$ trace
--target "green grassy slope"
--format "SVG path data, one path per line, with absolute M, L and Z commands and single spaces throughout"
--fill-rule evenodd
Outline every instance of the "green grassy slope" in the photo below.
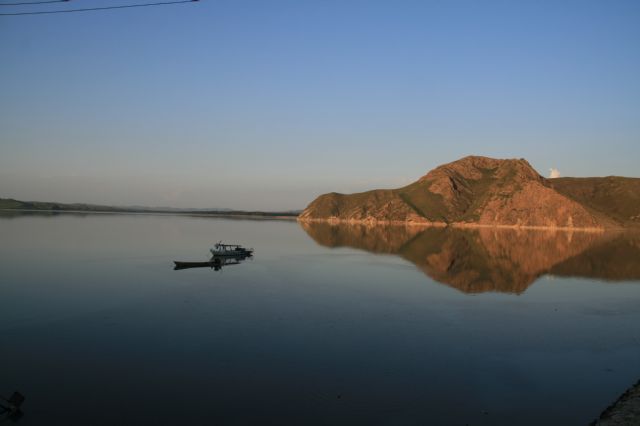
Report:
M 446 222 L 448 213 L 446 206 L 441 195 L 433 193 L 428 190 L 429 182 L 422 182 L 418 181 L 407 186 L 394 191 L 399 195 L 401 199 L 415 210 L 420 215 L 432 221 L 439 221 Z
M 392 190 L 374 190 L 365 192 L 350 194 L 342 194 L 334 192 L 322 195 L 313 202 L 315 215 L 319 217 L 327 217 L 338 216 L 343 213 L 367 204 L 373 202 L 377 204 L 383 204 L 392 201 L 396 196 Z
M 640 178 L 633 178 L 610 176 L 606 177 L 574 178 L 570 177 L 552 179 L 548 180 L 549 185 L 562 194 L 624 224 L 640 224 Z

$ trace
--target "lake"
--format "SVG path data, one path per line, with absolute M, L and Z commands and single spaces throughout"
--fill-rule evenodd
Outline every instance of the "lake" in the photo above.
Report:
M 291 221 L 230 219 L 168 215 L 104 214 L 24 214 L 0 213 L 0 329 L 3 338 L 0 353 L 0 395 L 18 390 L 26 396 L 20 425 L 212 425 L 298 424 L 439 425 L 586 425 L 640 377 L 640 239 L 637 235 L 523 231 L 376 228 L 301 224 Z M 219 240 L 255 248 L 254 258 L 220 268 L 173 269 L 173 260 L 207 261 L 209 248 Z

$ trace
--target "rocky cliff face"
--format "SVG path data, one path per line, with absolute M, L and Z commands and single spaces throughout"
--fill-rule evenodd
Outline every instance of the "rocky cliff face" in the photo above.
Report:
M 406 187 L 390 190 L 376 190 L 355 194 L 343 194 L 333 193 L 322 195 L 312 202 L 299 216 L 300 222 L 323 221 L 339 223 L 394 224 L 402 223 L 445 226 L 498 226 L 544 228 L 570 228 L 599 229 L 620 226 L 627 223 L 589 204 L 586 197 L 572 196 L 571 185 L 564 182 L 561 190 L 537 173 L 525 159 L 502 160 L 476 156 L 470 156 L 454 162 L 440 166 Z M 635 214 L 640 218 L 640 204 Z M 630 217 L 634 217 L 634 212 L 629 212 Z

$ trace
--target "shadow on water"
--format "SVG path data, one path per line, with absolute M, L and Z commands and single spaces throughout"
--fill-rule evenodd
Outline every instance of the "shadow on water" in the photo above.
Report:
M 301 223 L 302 227 L 316 243 L 329 247 L 348 247 L 364 250 L 372 253 L 397 255 L 409 261 L 431 278 L 465 293 L 499 292 L 521 294 L 540 277 L 546 274 L 567 277 L 579 277 L 615 281 L 640 280 L 640 233 L 602 233 L 481 228 L 471 229 L 427 228 L 394 226 L 336 225 L 325 223 Z

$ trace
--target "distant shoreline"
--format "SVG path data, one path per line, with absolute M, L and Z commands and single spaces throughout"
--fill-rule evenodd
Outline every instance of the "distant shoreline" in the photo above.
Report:
M 225 212 L 179 211 L 173 212 L 169 211 L 139 210 L 77 210 L 55 209 L 19 209 L 5 208 L 0 211 L 5 212 L 42 213 L 67 214 L 116 214 L 139 215 L 167 215 L 171 216 L 212 217 L 265 220 L 297 220 L 298 213 L 278 212 L 257 212 L 231 211 Z
M 22 201 L 10 198 L 4 199 L 0 197 L 0 211 L 7 211 L 31 213 L 37 212 L 56 213 L 73 213 L 77 214 L 86 213 L 152 214 L 165 215 L 182 215 L 212 217 L 246 218 L 267 219 L 295 219 L 299 214 L 298 210 L 278 211 L 254 211 L 213 208 L 183 208 L 161 207 L 127 206 L 113 206 L 93 204 L 31 201 Z

